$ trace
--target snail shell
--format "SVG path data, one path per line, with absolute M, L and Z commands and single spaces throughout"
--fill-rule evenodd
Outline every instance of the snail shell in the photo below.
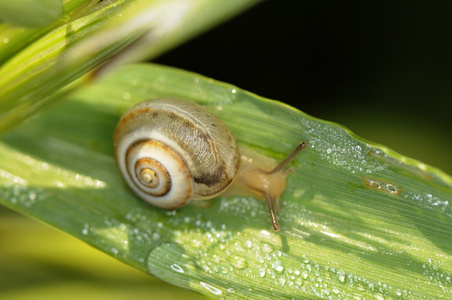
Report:
M 176 99 L 157 99 L 142 102 L 128 110 L 117 125 L 114 135 L 114 151 L 119 168 L 124 178 L 133 191 L 144 200 L 156 206 L 167 209 L 179 208 L 187 204 L 191 199 L 196 200 L 209 199 L 221 193 L 231 185 L 240 167 L 240 157 L 235 139 L 227 127 L 214 115 L 204 107 L 194 103 Z
M 280 228 L 276 217 L 274 202 L 280 210 L 280 196 L 286 188 L 286 178 L 295 168 L 286 168 L 299 152 L 307 146 L 303 141 L 282 161 L 278 164 L 266 157 L 250 152 L 240 154 L 235 139 L 227 127 L 214 115 L 204 107 L 194 103 L 175 99 L 157 99 L 142 102 L 128 110 L 117 125 L 114 135 L 114 151 L 119 168 L 124 178 L 132 190 L 144 200 L 156 206 L 167 209 L 176 209 L 188 204 L 190 200 L 200 200 L 213 198 L 228 189 L 229 195 L 250 195 L 265 200 L 270 214 L 273 229 L 278 232 Z M 234 182 L 233 187 L 228 187 Z

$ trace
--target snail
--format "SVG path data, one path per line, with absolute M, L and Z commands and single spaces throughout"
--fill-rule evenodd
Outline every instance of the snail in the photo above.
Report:
M 294 167 L 286 169 L 290 163 L 300 151 L 306 147 L 306 143 L 302 142 L 281 162 L 277 164 L 267 158 L 262 159 L 251 153 L 240 153 L 235 138 L 223 122 L 205 107 L 192 102 L 176 99 L 154 99 L 142 102 L 129 109 L 121 118 L 114 132 L 113 142 L 116 162 L 123 177 L 131 189 L 143 200 L 155 206 L 166 209 L 176 209 L 185 206 L 192 200 L 203 200 L 213 198 L 227 191 L 231 194 L 251 195 L 265 200 L 269 209 L 273 229 L 278 232 L 280 228 L 273 203 L 281 210 L 279 197 L 286 188 L 286 177 L 294 171 Z

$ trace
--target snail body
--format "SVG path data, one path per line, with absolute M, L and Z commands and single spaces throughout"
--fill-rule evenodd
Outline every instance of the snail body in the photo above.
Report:
M 278 165 L 266 163 L 266 159 L 253 159 L 250 154 L 241 155 L 234 137 L 227 127 L 205 107 L 191 102 L 175 99 L 156 99 L 142 102 L 131 108 L 123 115 L 116 128 L 113 139 L 115 157 L 121 173 L 130 188 L 143 200 L 158 207 L 166 209 L 176 209 L 184 206 L 192 200 L 203 200 L 213 198 L 225 192 L 232 185 L 227 193 L 252 195 L 266 200 L 272 221 L 273 230 L 280 231 L 274 207 L 273 200 L 280 209 L 279 198 L 286 186 L 285 177 L 292 172 L 293 168 L 285 170 L 289 163 L 305 146 L 304 142 L 298 145 L 292 153 Z

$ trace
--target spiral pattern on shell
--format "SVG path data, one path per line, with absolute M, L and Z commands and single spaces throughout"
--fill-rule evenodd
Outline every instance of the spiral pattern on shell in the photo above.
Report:
M 167 209 L 174 209 L 186 205 L 191 199 L 198 200 L 211 198 L 223 192 L 233 181 L 240 167 L 240 157 L 235 140 L 228 128 L 214 115 L 207 108 L 191 102 L 175 99 L 158 99 L 141 102 L 127 111 L 118 124 L 115 131 L 113 144 L 117 163 L 124 178 L 132 190 L 144 200 L 156 206 Z

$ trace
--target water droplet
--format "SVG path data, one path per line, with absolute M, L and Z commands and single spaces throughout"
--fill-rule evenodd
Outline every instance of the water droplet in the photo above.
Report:
M 261 246 L 262 252 L 266 253 L 270 253 L 273 252 L 274 249 L 273 248 L 270 244 L 263 242 L 262 241 Z
M 219 289 L 211 285 L 204 282 L 200 282 L 201 287 L 202 286 L 210 292 L 216 295 L 221 295 L 222 293 L 223 292 Z
M 282 267 L 282 262 L 278 260 L 277 262 L 276 260 L 276 262 L 272 264 L 272 268 L 276 271 L 278 272 L 282 272 L 284 269 L 283 265 Z
M 381 180 L 370 179 L 365 177 L 361 177 L 367 187 L 378 190 L 398 195 L 400 194 L 402 189 L 395 185 Z
M 233 266 L 234 267 L 238 269 L 243 269 L 247 267 L 247 265 L 246 258 L 245 258 L 241 256 L 236 256 L 238 255 L 234 256 L 232 262 L 231 262 Z
M 345 276 L 343 275 L 339 275 L 338 278 L 341 283 L 344 283 L 345 281 Z
M 156 232 L 154 234 L 153 232 L 152 239 L 156 241 L 157 240 L 159 240 L 161 236 L 160 237 L 160 233 Z
M 301 278 L 297 278 L 295 281 L 295 284 L 299 286 L 303 285 L 302 284 L 302 282 Z
M 396 189 L 393 185 L 389 184 L 388 183 L 387 188 L 390 192 L 395 193 L 396 191 Z
M 224 262 L 221 266 L 220 264 L 219 270 L 222 274 L 226 274 L 229 273 L 229 272 L 231 268 L 225 263 Z
M 173 264 L 169 267 L 171 267 L 171 269 L 179 273 L 184 273 L 184 269 L 177 264 Z
M 89 228 L 88 224 L 84 224 L 84 228 L 82 230 L 82 235 L 86 235 L 84 236 L 88 235 L 89 231 Z
M 36 198 L 36 193 L 34 191 L 30 191 L 28 194 L 28 198 L 32 201 L 34 201 Z
M 125 92 L 124 94 L 123 92 L 123 99 L 125 100 L 129 100 L 131 98 L 131 94 L 129 92 Z

